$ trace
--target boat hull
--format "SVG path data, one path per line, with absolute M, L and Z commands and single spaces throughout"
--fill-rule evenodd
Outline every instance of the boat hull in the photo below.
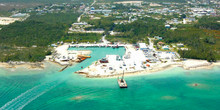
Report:
M 121 82 L 121 79 L 118 79 L 118 84 L 120 88 L 127 88 L 127 84 L 125 80 L 123 79 L 122 78 L 123 82 Z

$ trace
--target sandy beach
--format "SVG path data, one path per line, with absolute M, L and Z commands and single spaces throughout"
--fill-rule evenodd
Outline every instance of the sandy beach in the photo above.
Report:
M 124 57 L 120 58 L 124 60 L 117 60 L 117 58 L 121 59 L 116 55 L 106 55 L 106 59 L 108 59 L 108 63 L 102 63 L 99 61 L 93 62 L 90 66 L 76 72 L 74 73 L 82 74 L 90 78 L 95 78 L 114 77 L 121 76 L 124 71 L 126 77 L 127 76 L 141 74 L 149 74 L 160 71 L 176 67 L 181 67 L 186 70 L 203 69 L 211 69 L 213 66 L 220 65 L 220 62 L 215 62 L 211 63 L 205 60 L 187 59 L 181 60 L 179 57 L 177 61 L 175 57 L 173 59 L 169 51 L 168 53 L 165 52 L 161 54 L 160 58 L 156 57 L 157 62 L 146 62 L 146 53 L 145 53 L 141 50 L 137 50 L 131 45 L 126 45 L 125 47 L 126 51 Z M 167 59 L 168 56 L 168 61 Z
M 89 50 L 68 50 L 68 49 L 70 45 L 71 44 L 64 44 L 66 45 L 62 45 L 55 48 L 55 52 L 53 56 L 46 56 L 46 57 L 45 61 L 49 61 L 57 63 L 62 66 L 74 64 L 72 63 L 76 62 L 77 59 L 78 61 L 78 56 L 81 55 L 87 55 L 91 54 L 91 51 Z
M 30 62 L 24 62 L 20 63 L 16 62 L 17 63 L 13 62 L 15 63 L 0 63 L 0 67 L 7 68 L 18 68 L 22 67 L 28 69 L 44 69 L 45 67 L 43 63 L 43 62 L 32 63 Z
M 76 73 L 85 75 L 87 77 L 91 78 L 95 78 L 114 77 L 121 76 L 124 71 L 126 77 L 127 76 L 141 74 L 150 74 L 156 72 L 165 70 L 171 68 L 177 67 L 181 67 L 187 70 L 200 69 L 210 69 L 214 66 L 220 65 L 220 62 L 211 63 L 206 61 L 207 60 L 184 59 L 183 61 L 179 59 L 180 60 L 171 59 L 167 58 L 170 60 L 163 61 L 162 56 L 161 58 L 155 57 L 157 61 L 153 62 L 147 61 L 146 53 L 145 53 L 141 50 L 136 50 L 135 46 L 130 45 L 126 45 L 125 48 L 126 49 L 125 53 L 123 57 L 121 57 L 117 55 L 106 55 L 106 59 L 108 59 L 108 63 L 101 63 L 100 61 L 96 61 L 94 62 L 89 66 L 81 70 L 74 72 Z M 45 63 L 52 63 L 56 65 L 61 67 L 67 65 L 73 65 L 77 64 L 77 60 L 80 55 L 87 55 L 91 54 L 92 51 L 86 49 L 86 48 L 82 50 L 69 50 L 69 45 L 66 44 L 55 48 L 56 51 L 54 56 L 46 56 L 46 59 L 42 62 L 38 62 L 34 63 L 30 62 L 18 62 L 0 63 L 0 67 L 7 68 L 18 68 L 23 67 L 23 68 L 32 70 L 35 69 L 46 69 Z M 163 55 L 174 55 L 169 53 L 163 53 L 165 54 L 160 54 Z M 150 53 L 152 52 L 147 52 Z
M 204 69 L 211 69 L 215 66 L 220 66 L 220 61 L 214 63 L 210 63 L 204 60 L 200 60 L 188 59 L 188 60 L 180 62 L 166 63 L 165 63 L 158 65 L 146 70 L 140 70 L 128 72 L 125 72 L 125 76 L 141 75 L 144 74 L 152 74 L 152 73 L 165 70 L 177 67 L 181 67 L 187 70 Z M 63 66 L 58 63 L 57 63 L 49 61 L 42 61 L 44 62 L 31 63 L 31 62 L 13 63 L 0 63 L 0 67 L 5 68 L 23 68 L 31 70 L 42 69 L 46 69 L 46 67 L 45 63 L 51 63 L 61 67 Z M 83 71 L 86 69 L 82 69 L 84 70 L 81 70 L 74 73 L 85 75 L 85 77 L 92 78 L 111 78 L 121 76 L 121 74 L 117 74 L 99 75 L 94 75 L 88 72 Z
M 0 63 L 0 68 L 11 69 L 9 68 L 14 69 L 23 68 L 29 70 L 40 70 L 47 69 L 47 66 L 53 64 L 51 65 L 55 65 L 55 63 L 53 62 L 47 61 L 44 61 L 40 62 L 34 62 L 36 63 L 30 62 L 19 62 L 7 63 L 3 62 L 5 63 Z
M 169 69 L 171 69 L 177 67 L 182 67 L 182 68 L 187 70 L 204 69 L 211 69 L 215 66 L 220 66 L 220 62 L 218 61 L 219 62 L 210 63 L 205 60 L 200 60 L 188 59 L 188 60 L 180 62 L 170 63 L 165 63 L 163 64 L 150 69 L 137 71 L 129 72 L 125 72 L 125 74 L 123 75 L 128 76 L 140 75 L 147 74 L 152 74 L 156 72 L 163 71 Z M 120 76 L 121 78 L 121 74 L 117 74 L 103 75 L 93 75 L 88 72 L 79 71 L 74 73 L 85 75 L 85 77 L 92 78 L 113 78 L 118 77 Z

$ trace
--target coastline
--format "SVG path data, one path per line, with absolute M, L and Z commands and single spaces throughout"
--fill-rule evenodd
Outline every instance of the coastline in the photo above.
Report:
M 58 63 L 50 61 L 45 60 L 41 62 L 18 62 L 8 63 L 4 62 L 2 63 L 1 61 L 0 66 L 0 68 L 9 69 L 15 69 L 24 68 L 28 70 L 42 70 L 47 69 L 47 66 L 53 64 L 51 65 L 55 65 L 61 67 L 63 66 Z
M 23 68 L 32 70 L 37 69 L 45 69 L 45 67 L 44 63 L 45 61 L 42 62 L 17 62 L 5 63 L 7 62 L 0 63 L 0 67 L 3 68 L 9 69 L 10 68 L 19 68 L 23 67 Z
M 55 54 L 57 54 L 52 57 L 53 56 L 46 56 L 46 59 L 44 60 L 47 60 L 60 64 L 61 66 L 70 65 L 78 60 L 79 57 L 77 56 L 82 55 L 88 55 L 92 53 L 92 51 L 88 50 L 84 49 L 86 50 L 68 50 L 68 49 L 70 45 L 71 44 L 66 44 L 59 46 L 55 49 Z
M 176 67 L 180 67 L 184 69 L 185 70 L 192 70 L 207 69 L 211 69 L 216 66 L 220 66 L 220 61 L 218 61 L 214 63 L 210 63 L 209 65 L 199 65 L 191 67 L 187 67 L 187 69 L 185 65 L 181 64 L 182 62 L 179 64 L 176 63 L 172 64 L 167 64 L 161 67 L 156 68 L 148 70 L 143 70 L 131 72 L 125 72 L 124 76 L 132 76 L 141 75 L 152 74 L 156 72 L 163 71 L 169 69 L 175 68 Z M 78 72 L 74 72 L 76 73 L 84 76 L 88 78 L 112 78 L 121 77 L 121 74 L 117 74 L 105 75 L 93 76 L 95 75 L 89 75 L 89 73 L 83 72 L 82 72 L 76 71 Z M 200 60 L 188 59 L 190 60 L 197 61 L 198 64 L 198 61 L 203 61 L 205 60 Z
M 165 70 L 170 69 L 177 67 L 180 67 L 186 70 L 190 70 L 207 69 L 211 69 L 216 66 L 220 66 L 220 61 L 219 61 L 212 63 L 208 63 L 208 62 L 204 60 L 199 60 L 189 59 L 186 61 L 170 63 L 164 63 L 149 69 L 145 70 L 140 70 L 129 72 L 125 72 L 125 76 L 131 76 L 140 75 L 153 74 L 153 73 Z M 16 69 L 20 68 L 24 68 L 30 70 L 42 70 L 47 69 L 46 63 L 50 63 L 56 65 L 60 67 L 64 67 L 58 63 L 49 60 L 45 60 L 41 62 L 34 62 L 36 63 L 28 62 L 22 62 L 4 63 L 0 63 L 0 68 L 4 68 L 8 69 L 12 68 Z M 74 73 L 85 76 L 85 77 L 90 78 L 114 78 L 119 77 L 122 75 L 120 74 L 102 75 L 90 75 L 89 73 L 85 72 L 81 72 L 82 70 L 75 72 Z M 190 62 L 191 63 L 192 61 L 198 65 L 187 64 Z M 77 64 L 78 63 L 74 63 L 73 65 Z M 185 63 L 183 62 L 189 62 L 187 63 L 183 64 Z M 202 61 L 204 63 L 201 63 Z M 200 63 L 198 63 L 199 61 Z M 204 64 L 205 63 L 207 64 Z

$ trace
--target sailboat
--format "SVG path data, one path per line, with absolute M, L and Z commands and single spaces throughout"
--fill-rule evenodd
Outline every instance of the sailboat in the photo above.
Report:
M 125 80 L 124 79 L 124 72 L 123 70 L 123 74 L 121 79 L 120 80 L 118 76 L 118 84 L 120 88 L 127 88 L 127 84 Z

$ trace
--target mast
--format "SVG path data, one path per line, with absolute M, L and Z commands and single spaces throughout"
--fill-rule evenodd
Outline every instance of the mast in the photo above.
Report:
M 122 79 L 124 79 L 124 69 L 123 72 Z

